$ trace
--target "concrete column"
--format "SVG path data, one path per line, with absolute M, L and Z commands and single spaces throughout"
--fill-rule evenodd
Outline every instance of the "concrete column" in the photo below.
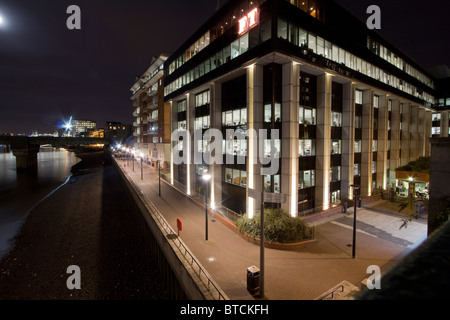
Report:
M 402 119 L 401 124 L 401 142 L 400 147 L 401 151 L 400 162 L 400 166 L 407 165 L 410 160 L 410 125 L 411 111 L 411 107 L 409 103 L 401 103 L 401 115 Z
M 388 148 L 388 123 L 389 119 L 388 104 L 388 95 L 383 95 L 379 97 L 378 124 L 378 141 L 377 164 L 377 186 L 380 186 L 384 189 L 386 189 L 388 183 L 387 178 L 388 158 L 387 160 Z
M 298 160 L 299 130 L 299 99 L 300 65 L 291 62 L 283 65 L 282 72 L 282 117 L 281 148 L 282 146 L 281 165 L 281 193 L 287 194 L 287 201 L 282 204 L 282 208 L 292 216 L 296 217 L 298 213 L 298 169 L 299 165 Z
M 354 152 L 355 130 L 355 84 L 350 82 L 343 85 L 343 108 L 342 117 L 343 115 L 342 124 L 342 146 L 341 167 L 342 171 L 341 180 L 341 199 L 349 198 L 353 198 L 353 188 L 350 188 L 354 180 Z
M 441 112 L 441 130 L 440 137 L 448 137 L 449 135 L 449 111 L 447 110 Z
M 330 188 L 331 142 L 331 116 L 332 94 L 332 76 L 327 74 L 322 74 L 317 77 L 317 119 L 316 142 L 316 188 L 315 201 L 316 207 L 320 207 L 324 210 L 328 209 L 330 204 Z
M 16 171 L 20 172 L 25 171 L 36 171 L 38 166 L 37 161 L 37 154 L 39 151 L 39 145 L 34 146 L 27 146 L 29 147 L 17 149 L 13 147 L 12 150 L 13 154 L 16 158 Z
M 187 93 L 186 96 L 186 125 L 187 129 L 190 134 L 188 141 L 187 152 L 188 156 L 188 160 L 186 166 L 186 170 L 187 178 L 186 176 L 187 186 L 187 194 L 192 196 L 192 192 L 195 191 L 196 181 L 195 167 L 194 160 L 194 152 L 198 147 L 195 141 L 195 137 L 194 133 L 195 129 L 195 95 Z
M 426 112 L 424 108 L 419 108 L 418 129 L 418 139 L 419 137 L 418 146 L 418 156 L 422 158 L 425 154 L 425 145 L 426 141 L 425 137 L 426 127 L 426 120 L 425 118 Z
M 221 130 L 222 126 L 222 88 L 221 84 L 213 83 L 210 86 L 210 128 Z M 210 167 L 212 178 L 210 200 L 211 198 L 211 206 L 214 207 L 221 204 L 222 200 L 222 183 L 223 179 L 222 175 L 223 171 L 221 164 L 213 163 Z
M 372 149 L 373 137 L 373 120 L 374 116 L 373 105 L 373 92 L 371 89 L 363 91 L 363 102 L 362 109 L 363 107 L 362 118 L 362 141 L 361 164 L 361 196 L 370 196 L 372 193 L 372 167 L 373 153 Z
M 426 110 L 425 119 L 426 126 L 425 133 L 425 137 L 426 141 L 425 146 L 425 156 L 431 156 L 431 145 L 430 141 L 432 134 L 432 113 L 430 110 Z
M 259 210 L 261 202 L 249 197 L 249 189 L 253 189 L 262 192 L 261 173 L 260 174 L 261 164 L 258 160 L 258 137 L 254 135 L 257 134 L 258 130 L 263 128 L 263 67 L 256 64 L 247 68 L 247 123 L 249 131 L 247 153 L 247 174 L 248 182 L 246 188 L 246 211 L 249 218 L 253 218 L 254 214 Z
M 419 122 L 419 106 L 417 105 L 412 105 L 411 108 L 410 129 L 410 160 L 417 160 L 419 156 L 418 146 L 419 142 L 419 132 L 418 128 Z
M 174 150 L 175 142 L 171 141 L 171 137 L 170 140 L 170 149 L 169 147 L 170 154 L 170 158 L 169 156 L 170 162 L 171 183 L 173 186 L 174 180 L 178 180 L 178 170 L 175 170 L 173 154 L 174 154 Z M 172 99 L 169 102 L 170 110 L 170 134 L 172 134 L 177 128 L 176 102 L 175 104 Z

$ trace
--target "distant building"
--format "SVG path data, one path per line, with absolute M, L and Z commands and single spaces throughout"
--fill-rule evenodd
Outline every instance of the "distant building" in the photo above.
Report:
M 90 130 L 96 130 L 97 125 L 95 121 L 87 120 L 72 120 L 71 127 L 72 125 L 73 134 L 76 136 L 88 136 Z
M 97 130 L 89 130 L 89 134 L 88 135 L 89 137 L 98 138 L 104 138 L 105 136 L 105 129 L 99 129 Z
M 130 125 L 120 123 L 122 122 L 117 122 L 107 121 L 106 124 L 104 132 L 105 133 L 105 137 L 111 140 L 111 141 L 115 141 L 121 143 L 124 141 L 133 134 L 133 127 Z
M 167 167 L 170 160 L 170 105 L 164 103 L 164 63 L 167 59 L 167 55 L 161 54 L 158 58 L 153 57 L 150 67 L 147 70 L 135 83 L 131 88 L 133 105 L 133 126 L 134 146 L 138 153 L 143 153 L 146 158 L 155 168 L 157 161 L 162 161 L 163 165 Z
M 435 109 L 432 116 L 432 137 L 448 137 L 450 133 L 450 88 L 450 70 L 446 65 L 441 65 L 433 68 L 429 69 L 429 71 L 437 80 L 436 84 L 437 94 Z

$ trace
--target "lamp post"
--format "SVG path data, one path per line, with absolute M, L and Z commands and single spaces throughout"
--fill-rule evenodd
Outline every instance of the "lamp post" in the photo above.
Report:
M 360 187 L 359 185 L 351 185 L 349 186 L 353 188 L 354 192 L 353 196 L 355 200 L 354 203 L 354 211 L 353 230 L 353 234 L 352 253 L 352 258 L 355 259 L 356 247 L 356 221 L 357 205 L 356 201 L 358 200 L 358 194 Z
M 207 174 L 204 174 L 202 177 L 205 182 L 205 239 L 207 242 L 208 238 L 208 192 L 209 182 L 211 178 L 211 175 Z
M 143 160 L 144 154 L 142 153 L 140 154 L 141 160 L 141 180 L 143 180 Z
M 158 160 L 159 177 L 159 197 L 161 197 L 161 160 Z

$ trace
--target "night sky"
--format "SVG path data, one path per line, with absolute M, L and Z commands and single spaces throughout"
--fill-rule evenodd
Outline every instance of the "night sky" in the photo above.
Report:
M 158 56 L 163 52 L 172 53 L 199 27 L 213 14 L 217 6 L 217 0 L 70 0 L 0 0 L 0 14 L 5 22 L 0 25 L 0 133 L 12 132 L 29 134 L 34 130 L 41 132 L 54 132 L 59 121 L 68 120 L 71 115 L 75 119 L 96 120 L 98 127 L 104 127 L 106 121 L 119 121 L 132 124 L 131 88 L 137 76 L 141 76 L 150 65 L 152 56 Z M 337 0 L 365 22 L 367 18 L 366 9 L 371 4 L 380 5 L 382 12 L 382 29 L 378 32 L 426 68 L 443 63 L 450 66 L 450 50 L 449 46 L 450 24 L 446 7 L 447 1 L 439 0 L 418 1 L 414 0 L 383 1 L 377 0 Z M 81 8 L 81 30 L 67 30 L 66 21 L 69 16 L 66 12 L 67 7 L 74 4 Z

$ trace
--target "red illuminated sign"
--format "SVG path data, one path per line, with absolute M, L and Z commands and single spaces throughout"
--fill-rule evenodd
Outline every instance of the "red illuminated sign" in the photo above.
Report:
M 255 8 L 246 15 L 239 20 L 239 30 L 238 35 L 242 34 L 248 31 L 259 23 L 259 12 L 258 8 Z

